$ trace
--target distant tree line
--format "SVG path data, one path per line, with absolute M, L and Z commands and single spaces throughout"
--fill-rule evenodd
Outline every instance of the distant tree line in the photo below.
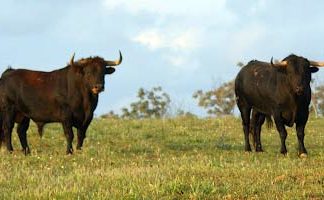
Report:
M 110 117 L 113 118 L 138 119 L 151 118 L 164 118 L 170 116 L 169 112 L 171 100 L 170 96 L 159 86 L 148 90 L 140 88 L 137 93 L 137 100 L 129 105 L 129 107 L 122 108 L 120 116 L 112 111 L 102 116 L 106 118 Z M 211 116 L 220 116 L 233 115 L 236 104 L 234 88 L 234 80 L 231 80 L 222 84 L 218 87 L 206 91 L 200 90 L 193 93 L 193 98 L 197 100 L 198 106 L 203 108 Z M 319 85 L 313 89 L 310 111 L 315 113 L 316 116 L 320 115 L 324 117 L 324 85 Z M 192 117 L 196 115 L 178 108 L 175 114 L 177 116 L 188 116 Z M 241 61 L 236 65 L 239 67 L 245 66 Z
M 119 118 L 133 119 L 156 118 L 162 118 L 166 116 L 169 109 L 171 100 L 169 95 L 161 89 L 163 88 L 159 86 L 160 87 L 153 87 L 153 88 L 149 90 L 143 89 L 145 88 L 140 88 L 137 93 L 137 100 L 134 102 L 130 104 L 129 108 L 125 107 L 121 110 L 122 112 L 120 116 L 112 111 L 108 112 L 110 113 L 101 116 L 106 118 L 109 117 L 116 118 L 121 117 Z
M 199 106 L 207 110 L 207 113 L 210 115 L 220 116 L 227 115 L 232 115 L 236 104 L 235 100 L 234 87 L 234 80 L 233 80 L 223 84 L 219 87 L 205 92 L 201 90 L 196 91 L 193 95 L 193 99 L 194 98 L 198 100 L 198 106 Z
M 128 108 L 126 107 L 122 108 L 120 116 L 112 111 L 106 114 L 102 115 L 102 117 L 107 118 L 114 118 L 137 119 L 154 118 L 158 119 L 170 116 L 169 112 L 170 108 L 171 98 L 167 93 L 163 91 L 162 87 L 155 87 L 150 90 L 147 90 L 143 88 L 140 88 L 137 93 L 137 100 L 130 104 Z M 211 116 L 220 116 L 233 115 L 236 104 L 234 89 L 234 79 L 223 84 L 216 88 L 207 91 L 199 90 L 193 94 L 193 98 L 197 100 L 198 106 L 206 110 L 207 114 Z M 324 116 L 324 85 L 319 85 L 313 90 L 310 111 L 315 113 L 316 117 L 317 115 Z M 179 108 L 175 114 L 177 116 L 195 116 L 194 114 L 185 111 Z

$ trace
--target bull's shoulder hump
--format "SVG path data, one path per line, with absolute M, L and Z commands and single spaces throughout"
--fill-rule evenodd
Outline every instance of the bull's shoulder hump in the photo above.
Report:
M 23 73 L 49 73 L 49 72 L 34 70 L 27 69 L 21 68 L 17 69 L 15 69 L 16 72 Z
M 247 66 L 264 66 L 269 67 L 270 65 L 270 63 L 262 61 L 254 60 L 252 60 L 248 62 Z

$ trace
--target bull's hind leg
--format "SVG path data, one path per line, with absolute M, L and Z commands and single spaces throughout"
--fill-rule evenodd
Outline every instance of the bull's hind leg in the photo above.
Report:
M 66 153 L 68 154 L 72 154 L 73 152 L 72 142 L 74 137 L 73 131 L 72 129 L 72 125 L 68 122 L 64 122 L 63 125 L 64 133 L 66 137 L 67 143 L 67 148 Z
M 4 140 L 5 136 L 4 138 L 3 124 L 3 118 L 1 113 L 0 116 L 0 149 L 2 147 L 2 143 L 4 143 Z
M 19 124 L 18 122 L 17 131 L 20 141 L 22 148 L 23 151 L 25 155 L 30 154 L 30 149 L 28 145 L 27 138 L 27 131 L 29 127 L 30 119 L 26 117 L 25 116 Z
M 281 148 L 280 152 L 285 155 L 286 154 L 287 154 L 286 144 L 285 143 L 287 136 L 287 132 L 285 128 L 284 122 L 281 116 L 280 112 L 276 112 L 278 113 L 275 113 L 274 118 L 275 124 L 278 131 L 280 135 L 281 143 Z
M 3 142 L 4 144 L 5 139 L 4 132 L 3 133 L 2 123 L 0 126 L 0 147 L 1 149 Z
M 15 113 L 13 108 L 9 106 L 8 106 L 4 112 L 3 119 L 3 128 L 5 139 L 6 144 L 7 148 L 8 151 L 11 152 L 13 151 L 12 140 L 12 130 L 14 126 L 14 121 Z
M 243 106 L 238 103 L 239 109 L 241 113 L 242 122 L 244 134 L 245 144 L 245 151 L 250 152 L 251 150 L 250 142 L 249 142 L 250 120 L 251 107 L 249 106 Z
M 261 143 L 261 128 L 263 124 L 265 121 L 265 115 L 261 113 L 257 112 L 256 111 L 254 118 L 255 116 L 255 120 L 254 131 L 254 136 L 255 148 L 256 152 L 263 152 L 262 146 Z

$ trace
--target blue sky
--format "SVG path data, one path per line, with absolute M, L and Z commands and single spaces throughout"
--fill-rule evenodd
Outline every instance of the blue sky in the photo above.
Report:
M 100 95 L 99 105 L 95 113 L 99 115 L 111 110 L 118 111 L 135 99 L 137 90 L 141 87 L 149 89 L 154 86 L 160 86 L 171 95 L 173 109 L 179 108 L 201 114 L 201 110 L 197 108 L 196 103 L 192 98 L 192 94 L 199 89 L 207 90 L 234 78 L 240 68 L 235 67 L 238 61 L 247 62 L 253 59 L 269 61 L 272 56 L 277 59 L 281 59 L 292 53 L 314 60 L 324 60 L 324 34 L 323 15 L 324 1 L 280 0 L 247 0 L 243 1 L 225 0 L 97 0 L 44 1 L 28 0 L 23 1 L 13 0 L 0 0 L 1 5 L 0 20 L 0 69 L 1 73 L 9 64 L 15 68 L 25 68 L 48 71 L 64 67 L 74 51 L 77 58 L 99 55 L 107 59 L 117 59 L 119 50 L 123 51 L 124 59 L 123 63 L 113 75 L 106 77 L 106 91 Z M 324 69 L 315 76 L 318 80 L 323 81 Z

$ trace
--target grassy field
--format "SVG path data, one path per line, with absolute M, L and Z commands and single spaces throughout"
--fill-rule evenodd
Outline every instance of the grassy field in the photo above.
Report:
M 302 159 L 297 156 L 297 140 L 294 129 L 290 129 L 287 141 L 288 155 L 283 157 L 279 152 L 280 144 L 278 133 L 274 129 L 268 130 L 264 128 L 262 138 L 265 153 L 244 153 L 243 148 L 243 136 L 240 119 L 230 117 L 219 119 L 202 119 L 186 118 L 159 120 L 133 120 L 97 119 L 92 122 L 88 131 L 83 150 L 77 151 L 71 156 L 65 155 L 65 139 L 61 127 L 57 124 L 50 125 L 45 128 L 44 138 L 40 139 L 34 125 L 28 132 L 31 151 L 31 156 L 24 156 L 20 149 L 17 135 L 14 133 L 14 154 L 9 154 L 3 149 L 1 153 L 0 172 L 0 199 L 324 199 L 324 119 L 309 119 L 305 141 L 309 154 L 308 159 Z

